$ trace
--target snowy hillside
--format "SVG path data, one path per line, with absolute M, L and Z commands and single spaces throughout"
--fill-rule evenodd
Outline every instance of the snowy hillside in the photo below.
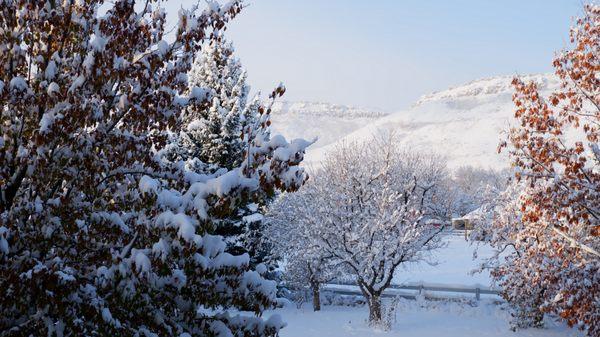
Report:
M 423 96 L 410 109 L 387 115 L 352 133 L 342 139 L 353 141 L 368 139 L 372 134 L 388 131 L 394 131 L 402 143 L 421 149 L 430 149 L 447 156 L 450 166 L 472 165 L 483 167 L 503 167 L 508 164 L 505 157 L 497 154 L 497 147 L 502 137 L 502 131 L 507 129 L 512 124 L 513 104 L 511 99 L 513 91 L 511 84 L 512 76 L 505 76 L 479 80 L 457 87 Z M 524 80 L 533 80 L 538 83 L 543 94 L 557 87 L 559 82 L 551 75 L 532 75 L 523 77 Z M 332 149 L 335 144 L 309 149 L 306 161 L 317 164 L 326 152 Z
M 280 133 L 288 139 L 292 139 L 300 137 L 310 140 L 318 136 L 318 141 L 311 146 L 311 151 L 332 143 L 338 140 L 368 124 L 386 115 L 385 113 L 373 111 L 366 109 L 326 103 L 300 102 L 277 102 L 274 106 L 272 116 L 272 126 L 275 133 Z

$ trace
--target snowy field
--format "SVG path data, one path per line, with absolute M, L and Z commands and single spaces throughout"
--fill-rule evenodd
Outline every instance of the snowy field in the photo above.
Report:
M 478 267 L 482 260 L 492 255 L 492 251 L 491 247 L 484 245 L 477 246 L 466 241 L 464 236 L 448 234 L 444 237 L 448 244 L 447 246 L 435 252 L 430 260 L 437 263 L 436 265 L 431 265 L 425 262 L 409 265 L 396 271 L 393 284 L 415 283 L 440 284 L 462 286 L 480 286 L 491 287 L 492 283 L 488 272 L 476 273 L 472 275 L 470 272 Z M 477 247 L 477 259 L 473 259 L 473 252 Z
M 574 337 L 584 336 L 578 331 L 546 317 L 545 329 L 527 329 L 514 332 L 510 331 L 510 313 L 504 304 L 495 304 L 489 298 L 478 302 L 465 300 L 461 302 L 448 301 L 400 300 L 396 313 L 396 320 L 390 332 L 371 328 L 367 324 L 368 310 L 366 306 L 351 307 L 347 306 L 324 306 L 321 312 L 313 312 L 310 304 L 305 304 L 300 310 L 290 303 L 284 308 L 264 313 L 268 317 L 273 314 L 279 314 L 288 325 L 281 331 L 281 337 L 344 337 L 348 336 L 365 337 L 369 336 L 436 337 L 467 337 L 471 336 L 484 337 Z M 483 258 L 490 256 L 493 250 L 487 246 L 478 246 L 478 258 L 473 260 L 473 252 L 475 247 L 465 240 L 463 236 L 448 234 L 445 238 L 449 244 L 438 252 L 431 258 L 438 261 L 437 265 L 422 263 L 409 266 L 397 272 L 394 283 L 411 283 L 442 284 L 454 286 L 492 286 L 488 272 L 470 275 L 470 271 L 477 267 Z
M 563 324 L 547 319 L 545 329 L 529 329 L 512 332 L 509 326 L 510 314 L 500 306 L 484 302 L 480 302 L 479 306 L 475 307 L 462 303 L 430 301 L 419 302 L 411 300 L 401 300 L 396 313 L 396 321 L 388 332 L 370 328 L 366 322 L 368 315 L 367 307 L 324 306 L 321 312 L 313 312 L 309 305 L 299 309 L 292 306 L 274 311 L 279 314 L 288 325 L 280 333 L 280 337 L 344 337 L 348 336 L 363 337 L 375 336 L 406 337 L 534 337 L 577 337 L 584 336 L 574 329 L 570 329 Z M 274 312 L 270 312 L 265 315 L 270 316 Z

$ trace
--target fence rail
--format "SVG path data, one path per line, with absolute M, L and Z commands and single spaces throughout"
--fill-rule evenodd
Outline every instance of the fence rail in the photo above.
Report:
M 457 298 L 451 294 L 473 294 L 477 300 L 481 300 L 481 295 L 487 295 L 500 296 L 501 290 L 487 287 L 467 287 L 438 284 L 408 284 L 406 285 L 392 285 L 382 293 L 382 297 L 396 297 L 398 296 L 410 299 L 414 299 L 419 295 L 424 295 L 425 298 L 432 299 L 440 299 Z M 343 295 L 363 296 L 357 285 L 352 283 L 339 283 L 337 284 L 328 284 L 323 287 L 323 290 L 332 292 Z

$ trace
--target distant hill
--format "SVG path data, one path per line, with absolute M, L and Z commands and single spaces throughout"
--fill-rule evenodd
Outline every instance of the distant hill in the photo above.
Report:
M 318 137 L 318 141 L 311 147 L 311 152 L 321 147 L 328 145 L 369 124 L 386 115 L 385 113 L 359 108 L 333 104 L 313 102 L 278 102 L 274 105 L 271 119 L 274 132 L 279 133 L 290 139 L 302 137 L 308 140 Z
M 512 76 L 483 79 L 421 97 L 410 109 L 378 117 L 367 125 L 344 135 L 342 131 L 334 133 L 342 136 L 338 141 L 366 140 L 374 134 L 394 130 L 401 143 L 419 149 L 432 150 L 446 156 L 451 167 L 470 165 L 489 168 L 501 168 L 509 165 L 505 154 L 497 155 L 497 146 L 503 137 L 502 132 L 514 124 L 513 116 L 514 108 L 512 97 L 514 90 L 511 84 Z M 325 154 L 335 146 L 334 134 L 327 137 L 327 142 L 309 150 L 306 157 L 308 163 L 318 164 Z M 558 87 L 559 83 L 554 75 L 523 75 L 524 80 L 537 82 L 542 93 L 545 94 Z M 335 124 L 334 118 L 322 117 L 318 124 Z M 309 136 L 328 131 L 328 127 L 324 129 L 316 128 L 310 130 Z M 303 135 L 298 129 L 298 136 Z M 349 127 L 343 131 L 353 129 Z

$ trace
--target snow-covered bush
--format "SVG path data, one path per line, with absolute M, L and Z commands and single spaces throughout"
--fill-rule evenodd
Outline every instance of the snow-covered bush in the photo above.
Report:
M 474 229 L 469 238 L 478 244 L 482 241 L 494 248 L 494 254 L 485 260 L 478 271 L 489 270 L 493 280 L 504 289 L 503 296 L 512 306 L 512 318 L 511 325 L 512 329 L 531 327 L 542 327 L 544 315 L 540 307 L 543 301 L 543 296 L 545 288 L 534 275 L 524 269 L 513 269 L 525 253 L 528 242 L 515 242 L 519 234 L 523 229 L 523 214 L 520 208 L 520 198 L 529 188 L 522 183 L 512 182 L 508 188 L 492 201 L 483 205 L 478 213 L 471 219 L 475 225 Z
M 266 320 L 256 316 L 275 303 L 275 284 L 264 280 L 260 272 L 249 269 L 249 255 L 235 256 L 225 252 L 225 242 L 211 234 L 220 221 L 237 213 L 240 205 L 275 190 L 296 190 L 306 178 L 299 165 L 307 142 L 268 136 L 269 106 L 259 105 L 257 120 L 247 141 L 252 145 L 239 165 L 212 172 L 197 171 L 189 160 L 173 161 L 165 159 L 171 133 L 178 134 L 184 122 L 183 109 L 208 109 L 214 100 L 212 88 L 188 87 L 187 74 L 197 53 L 208 40 L 218 38 L 226 22 L 240 12 L 243 4 L 234 0 L 222 6 L 210 0 L 207 10 L 181 9 L 172 42 L 164 41 L 166 13 L 158 1 L 148 1 L 138 6 L 135 1 L 5 1 L 0 3 L 0 330 L 3 336 L 73 336 L 96 335 L 140 336 L 252 336 L 275 335 L 283 323 L 276 317 Z M 272 100 L 284 92 L 279 87 L 271 96 Z M 242 314 L 238 309 L 254 311 L 255 315 Z
M 382 318 L 380 324 L 379 322 L 379 327 L 386 331 L 391 331 L 393 324 L 395 324 L 398 318 L 396 317 L 398 305 L 402 298 L 401 296 L 397 296 L 385 301 L 383 301 L 382 306 Z
M 353 307 L 358 307 L 365 306 L 366 302 L 364 297 L 359 295 L 342 295 L 338 293 L 331 291 L 325 290 L 321 292 L 322 305 L 340 306 Z

